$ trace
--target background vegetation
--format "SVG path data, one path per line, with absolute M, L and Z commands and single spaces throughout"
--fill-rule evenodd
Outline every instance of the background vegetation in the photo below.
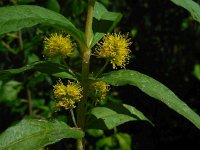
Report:
M 200 25 L 192 19 L 190 14 L 184 9 L 175 5 L 168 0 L 154 0 L 150 1 L 146 0 L 115 0 L 111 1 L 107 0 L 100 0 L 106 7 L 113 11 L 120 11 L 123 15 L 122 20 L 114 31 L 129 32 L 133 40 L 132 48 L 132 60 L 126 68 L 137 70 L 154 78 L 166 85 L 200 115 L 200 85 L 198 69 L 195 70 L 200 62 Z M 112 89 L 112 94 L 108 97 L 113 100 L 119 100 L 134 106 L 143 112 L 155 125 L 153 128 L 149 123 L 141 122 L 132 122 L 124 124 L 117 129 L 121 132 L 127 132 L 132 140 L 132 148 L 138 150 L 152 150 L 157 149 L 161 150 L 176 148 L 188 149 L 195 146 L 200 147 L 200 133 L 198 129 L 187 120 L 170 109 L 160 102 L 155 101 L 132 86 L 125 86 L 118 88 L 116 87 Z M 36 71 L 28 71 L 23 74 L 12 76 L 3 81 L 0 80 L 0 132 L 2 132 L 7 128 L 15 123 L 25 117 L 44 118 L 52 118 L 57 117 L 61 120 L 66 120 L 67 113 L 59 112 L 55 112 L 52 108 L 53 104 L 52 99 L 52 84 L 55 83 L 55 78 L 47 74 L 42 74 Z M 0 36 L 0 70 L 21 67 L 28 63 L 44 59 L 42 55 L 43 45 L 43 37 L 56 29 L 39 25 L 33 28 L 24 29 L 19 32 L 15 32 Z M 32 4 L 42 6 L 60 12 L 73 22 L 78 28 L 83 28 L 86 14 L 85 10 L 86 2 L 82 0 L 49 0 L 45 1 L 39 0 L 0 0 L 0 6 L 24 4 Z M 99 140 L 99 145 L 94 145 L 94 138 L 89 133 L 89 144 L 91 148 L 109 145 L 107 140 L 101 141 L 113 133 L 107 132 L 102 136 L 96 137 L 95 142 Z M 65 140 L 48 147 L 51 149 L 59 149 L 64 145 Z M 70 59 L 68 63 L 74 63 L 79 58 Z M 100 62 L 96 61 L 92 66 L 94 69 Z M 112 68 L 107 67 L 107 71 Z M 80 66 L 78 60 L 77 66 Z M 67 146 L 69 149 L 73 147 Z

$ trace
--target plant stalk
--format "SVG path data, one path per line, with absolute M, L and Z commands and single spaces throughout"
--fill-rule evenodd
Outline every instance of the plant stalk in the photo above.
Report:
M 78 105 L 77 112 L 77 126 L 83 130 L 84 132 L 85 128 L 86 112 L 87 112 L 86 107 L 86 105 L 88 97 L 88 86 L 89 72 L 90 58 L 91 52 L 90 45 L 92 29 L 93 13 L 94 6 L 95 0 L 88 0 L 87 18 L 86 21 L 85 32 L 85 36 L 87 47 L 83 47 L 81 44 L 82 52 L 82 79 L 81 83 L 83 88 L 83 97 L 79 103 Z M 77 150 L 84 150 L 85 148 L 85 139 L 83 138 L 77 140 Z

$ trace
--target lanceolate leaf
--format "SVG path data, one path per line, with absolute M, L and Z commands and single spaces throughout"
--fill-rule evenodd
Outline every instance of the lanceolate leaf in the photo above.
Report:
M 195 2 L 192 0 L 170 0 L 177 5 L 178 5 L 184 8 L 190 12 L 192 16 L 196 21 L 200 22 L 200 8 L 199 4 Z
M 77 139 L 81 138 L 85 135 L 84 134 L 81 130 L 74 128 L 69 127 L 68 125 L 63 122 L 56 121 L 36 120 L 29 120 L 25 119 L 16 125 L 7 129 L 7 130 L 0 135 L 0 149 L 3 150 L 37 150 L 40 148 L 53 143 L 57 142 L 62 139 L 65 138 L 73 138 Z
M 200 116 L 193 111 L 189 106 L 178 98 L 171 90 L 161 83 L 150 77 L 136 71 L 130 70 L 121 70 L 117 71 L 114 71 L 106 74 L 98 80 L 102 80 L 112 85 L 118 86 L 127 85 L 132 85 L 137 87 L 145 93 L 154 98 L 161 101 L 174 110 L 185 117 L 193 123 L 196 127 L 200 129 Z
M 75 78 L 70 72 L 70 70 L 69 70 L 63 65 L 55 63 L 48 61 L 40 61 L 32 63 L 20 68 L 15 69 L 11 69 L 5 70 L 0 71 L 0 80 L 7 79 L 10 75 L 15 74 L 21 73 L 25 71 L 33 69 L 41 72 L 44 73 L 50 74 L 57 77 L 64 78 L 75 79 Z
M 1 7 L 0 10 L 0 34 L 1 34 L 13 31 L 17 31 L 23 28 L 27 27 L 31 27 L 38 24 L 42 24 L 54 26 L 59 27 L 64 30 L 70 34 L 78 41 L 83 44 L 85 44 L 84 36 L 82 32 L 77 29 L 70 21 L 60 14 L 55 12 L 38 6 L 28 5 L 19 5 L 17 6 Z
M 126 122 L 140 120 L 148 121 L 152 124 L 143 114 L 143 113 L 138 110 L 134 107 L 129 105 L 123 104 L 110 104 L 100 107 L 96 107 L 92 109 L 91 113 L 92 117 L 87 126 L 87 128 L 94 129 L 111 129 L 122 124 Z

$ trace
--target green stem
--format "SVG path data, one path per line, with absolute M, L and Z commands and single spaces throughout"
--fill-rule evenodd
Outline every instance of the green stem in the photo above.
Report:
M 32 115 L 32 103 L 31 92 L 28 88 L 27 90 L 27 95 L 28 99 L 27 97 L 28 101 L 28 105 L 29 111 L 29 115 Z
M 88 97 L 88 90 L 87 92 L 88 86 L 89 70 L 90 58 L 91 52 L 90 45 L 92 29 L 93 13 L 94 6 L 95 0 L 88 0 L 88 6 L 86 23 L 85 30 L 85 35 L 87 47 L 83 47 L 83 45 L 80 46 L 82 50 L 82 81 L 81 81 L 83 89 L 83 97 L 79 103 L 78 105 L 77 112 L 77 123 L 78 127 L 82 129 L 84 132 L 85 128 L 85 124 L 86 116 L 85 116 L 87 111 L 86 109 L 86 105 Z M 84 150 L 85 148 L 85 139 L 83 138 L 78 140 L 77 141 L 77 150 Z
M 75 127 L 78 128 L 77 123 L 76 125 L 76 120 L 74 115 L 73 110 L 70 110 L 71 115 L 72 119 L 73 122 Z
M 95 78 L 97 78 L 105 69 L 109 62 L 109 60 L 106 60 L 106 63 L 104 65 L 99 71 L 96 75 Z

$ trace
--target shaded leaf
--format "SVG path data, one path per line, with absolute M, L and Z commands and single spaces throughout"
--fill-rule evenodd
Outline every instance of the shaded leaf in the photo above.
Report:
M 95 34 L 92 41 L 91 45 L 91 49 L 100 39 L 101 41 L 101 38 L 106 34 L 102 33 L 97 33 L 99 32 L 95 33 Z
M 96 107 L 91 110 L 91 114 L 93 117 L 88 125 L 88 128 L 95 129 L 111 129 L 126 122 L 138 120 L 143 120 L 148 121 L 151 123 L 141 112 L 134 107 L 129 105 L 123 104 L 110 104 L 100 107 Z
M 0 101 L 12 101 L 17 99 L 17 96 L 20 91 L 22 87 L 22 84 L 21 83 L 17 81 L 12 80 L 0 86 Z
M 193 72 L 194 76 L 199 80 L 200 80 L 200 64 L 195 64 Z
M 111 12 L 106 9 L 101 3 L 97 2 L 95 2 L 94 10 L 94 14 L 93 15 L 94 19 L 93 28 L 94 32 L 104 33 L 111 32 L 113 29 L 121 19 L 122 18 L 122 14 L 117 12 Z
M 161 83 L 150 77 L 136 71 L 130 70 L 121 70 L 117 71 L 113 71 L 109 73 L 106 74 L 98 80 L 103 80 L 109 84 L 117 86 L 128 85 L 132 85 L 137 87 L 142 91 L 152 97 L 164 103 L 169 107 L 189 120 L 198 128 L 200 129 L 200 119 L 199 115 L 194 112 L 187 104 L 179 99 L 171 90 Z
M 47 8 L 56 12 L 60 12 L 60 6 L 57 0 L 48 0 L 47 4 Z
M 52 26 L 59 27 L 67 32 L 73 36 L 76 40 L 85 45 L 85 39 L 83 33 L 76 28 L 70 21 L 60 14 L 42 7 L 31 5 L 20 5 L 16 6 L 2 7 L 0 9 L 0 34 L 2 34 L 13 31 L 17 31 L 24 28 L 33 26 L 39 24 L 51 25 Z
M 129 134 L 125 133 L 118 133 L 114 135 L 117 139 L 120 147 L 120 150 L 131 150 L 131 136 Z
M 170 0 L 177 5 L 182 7 L 189 11 L 192 16 L 196 21 L 200 22 L 200 8 L 199 4 L 195 2 L 192 0 Z
M 73 138 L 77 139 L 81 138 L 85 135 L 84 134 L 81 130 L 73 128 L 71 128 L 66 124 L 64 122 L 56 121 L 36 120 L 31 120 L 25 119 L 16 125 L 7 129 L 7 130 L 0 135 L 0 149 L 3 150 L 37 150 L 40 148 L 45 146 L 59 141 L 64 138 Z
M 16 74 L 22 73 L 22 72 L 33 69 L 39 71 L 43 73 L 52 74 L 50 75 L 55 75 L 57 77 L 73 79 L 75 79 L 76 78 L 72 76 L 70 72 L 66 67 L 66 66 L 59 64 L 48 61 L 40 61 L 32 63 L 20 68 L 15 69 L 11 69 L 5 70 L 0 71 L 0 78 L 1 80 L 6 79 L 11 75 Z

